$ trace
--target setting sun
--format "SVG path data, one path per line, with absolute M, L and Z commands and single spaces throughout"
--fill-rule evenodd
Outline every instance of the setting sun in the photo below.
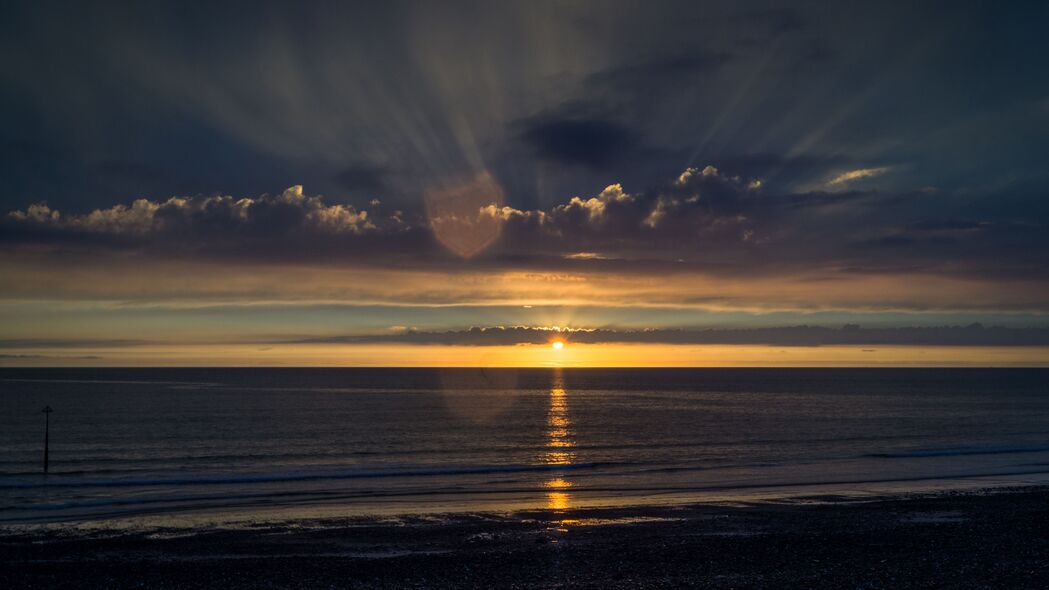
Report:
M 561 350 L 564 346 L 564 342 L 559 340 L 552 342 L 551 346 L 556 350 Z

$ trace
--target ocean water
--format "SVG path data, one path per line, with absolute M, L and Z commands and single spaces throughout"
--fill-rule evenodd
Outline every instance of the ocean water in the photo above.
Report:
M 486 370 L 478 369 L 0 369 L 0 520 L 1 524 L 149 518 L 178 522 L 200 519 L 381 515 L 454 511 L 483 511 L 846 494 L 1049 482 L 1049 370 L 910 369 Z M 44 405 L 50 405 L 50 474 L 43 475 Z

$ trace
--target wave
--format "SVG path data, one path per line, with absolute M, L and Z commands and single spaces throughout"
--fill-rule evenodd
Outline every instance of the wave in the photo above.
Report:
M 958 447 L 952 448 L 920 449 L 905 451 L 875 453 L 864 455 L 865 457 L 888 458 L 912 458 L 977 455 L 986 455 L 1045 452 L 1049 451 L 1049 445 L 1022 445 L 1019 446 Z
M 467 456 L 496 451 L 510 453 L 517 451 L 536 451 L 537 448 L 510 444 L 477 448 L 428 448 L 412 447 L 400 449 L 364 450 L 319 450 L 315 448 L 296 450 L 230 453 L 226 452 L 188 453 L 177 439 L 159 442 L 147 447 L 139 444 L 138 449 L 151 452 L 148 456 L 128 457 L 124 446 L 95 446 L 70 449 L 62 459 L 63 465 L 83 465 L 128 464 L 170 462 L 180 463 L 234 461 L 261 461 L 272 462 L 297 459 L 327 459 L 333 461 L 351 457 L 373 457 L 455 455 Z M 688 442 L 574 443 L 573 448 L 576 452 L 593 451 L 682 449 L 700 448 L 727 451 L 742 445 L 764 445 L 785 444 L 806 445 L 830 442 L 859 442 L 900 441 L 899 437 L 881 435 L 875 436 L 831 437 L 799 439 L 785 438 L 767 438 L 712 440 Z M 40 463 L 38 447 L 27 445 L 18 453 L 25 458 L 0 459 L 0 476 L 21 474 L 2 471 L 5 466 L 36 466 Z M 1046 434 L 1042 431 L 1033 434 Z
M 534 494 L 535 487 L 466 488 L 454 486 L 422 490 L 413 489 L 349 490 L 286 490 L 280 491 L 148 496 L 144 497 L 110 497 L 37 504 L 26 506 L 0 506 L 0 513 L 12 509 L 34 512 L 55 512 L 73 509 L 88 510 L 79 516 L 97 519 L 140 514 L 159 514 L 214 509 L 230 509 L 242 506 L 261 508 L 270 506 L 343 502 L 350 500 L 388 501 L 396 498 L 453 497 L 467 498 L 479 494 L 496 497 L 520 494 Z M 798 497 L 804 490 L 829 486 L 850 486 L 842 495 L 856 493 L 853 486 L 873 484 L 900 484 L 926 482 L 956 482 L 993 477 L 1046 476 L 1049 470 L 1044 469 L 1011 469 L 893 477 L 865 477 L 813 480 L 791 478 L 758 482 L 726 482 L 692 485 L 659 485 L 621 486 L 592 486 L 573 488 L 572 494 L 615 499 L 625 507 L 634 499 L 660 494 L 699 494 L 785 489 L 783 498 Z M 0 523 L 39 522 L 37 516 L 0 517 Z M 96 509 L 114 509 L 102 513 Z M 701 495 L 694 499 L 699 502 L 704 499 Z
M 572 470 L 591 469 L 617 465 L 613 463 L 580 463 L 567 465 L 523 465 L 425 468 L 417 467 L 403 469 L 351 470 L 320 472 L 296 472 L 209 476 L 189 478 L 168 478 L 162 477 L 135 479 L 83 480 L 12 482 L 0 483 L 0 489 L 53 488 L 58 487 L 119 487 L 152 486 L 179 486 L 256 483 L 396 477 L 415 477 L 457 475 L 475 475 L 530 472 L 559 472 Z
M 223 384 L 214 382 L 172 381 L 168 380 L 138 380 L 92 379 L 69 379 L 47 378 L 0 378 L 0 381 L 11 382 L 42 383 L 79 384 L 133 385 L 164 385 L 174 387 L 178 386 L 182 387 L 186 386 L 210 388 L 223 386 Z

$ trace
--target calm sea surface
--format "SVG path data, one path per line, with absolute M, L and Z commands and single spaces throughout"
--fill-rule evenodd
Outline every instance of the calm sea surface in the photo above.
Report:
M 232 517 L 328 516 L 605 505 L 963 487 L 1049 481 L 1049 370 L 893 369 L 508 370 L 350 369 L 173 369 L 26 370 L 0 369 L 0 523 L 72 521 L 129 516 L 172 519 Z M 50 405 L 50 475 L 43 476 L 44 405 Z

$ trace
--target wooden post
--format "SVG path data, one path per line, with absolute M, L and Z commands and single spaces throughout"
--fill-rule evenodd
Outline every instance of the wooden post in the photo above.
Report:
M 42 411 L 45 415 L 45 433 L 44 456 L 44 474 L 47 475 L 49 468 L 49 416 L 53 411 L 50 406 L 46 406 Z

